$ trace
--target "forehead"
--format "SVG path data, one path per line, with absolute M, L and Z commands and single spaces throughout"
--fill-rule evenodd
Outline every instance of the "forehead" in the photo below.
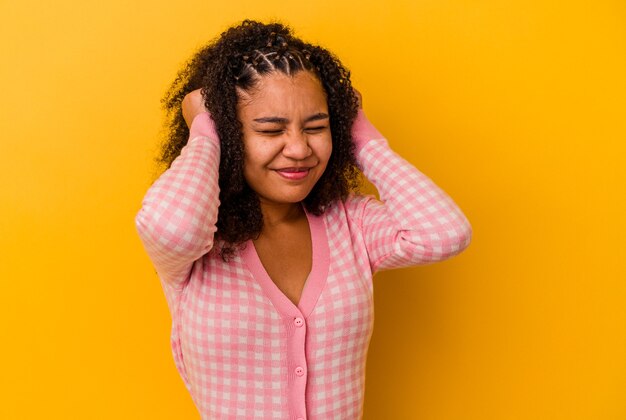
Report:
M 318 112 L 327 110 L 326 94 L 319 79 L 308 71 L 301 71 L 292 76 L 279 72 L 273 72 L 261 77 L 253 89 L 248 91 L 238 90 L 239 97 L 238 108 L 242 114 L 257 114 L 261 112 L 279 114 L 298 112 Z

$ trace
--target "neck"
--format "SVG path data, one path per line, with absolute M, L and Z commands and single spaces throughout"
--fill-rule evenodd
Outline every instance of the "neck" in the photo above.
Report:
M 301 203 L 272 203 L 261 201 L 260 205 L 263 218 L 263 230 L 287 223 L 291 223 L 300 219 L 305 215 L 305 213 Z

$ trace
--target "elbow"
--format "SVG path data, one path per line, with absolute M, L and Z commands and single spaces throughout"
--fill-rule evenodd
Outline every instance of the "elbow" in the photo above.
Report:
M 135 226 L 139 236 L 144 245 L 147 250 L 154 249 L 160 249 L 159 245 L 162 241 L 166 243 L 168 238 L 167 232 L 165 228 L 162 224 L 158 223 L 158 219 L 153 212 L 149 212 L 145 208 L 141 208 L 135 217 Z
M 462 225 L 456 226 L 452 229 L 445 231 L 439 235 L 439 239 L 435 241 L 431 244 L 433 255 L 438 255 L 441 260 L 444 260 L 450 258 L 459 254 L 467 248 L 471 242 L 473 232 L 470 223 L 466 221 Z
M 135 225 L 139 235 L 147 250 L 161 254 L 166 254 L 172 256 L 185 256 L 199 254 L 207 252 L 212 248 L 213 242 L 213 234 L 215 229 L 211 230 L 206 224 L 204 225 L 194 218 L 176 217 L 171 217 L 167 218 L 153 211 L 148 211 L 143 207 L 135 217 Z
M 459 253 L 464 250 L 470 245 L 472 239 L 473 231 L 471 225 L 467 221 L 460 230 L 459 228 L 459 234 L 455 238 L 455 243 L 457 248 Z
M 154 217 L 151 217 L 149 212 L 148 212 L 142 207 L 136 215 L 134 220 L 136 229 L 141 239 L 144 243 L 151 243 L 158 235 L 159 227 L 154 221 Z
M 409 259 L 420 265 L 426 265 L 446 260 L 459 254 L 471 244 L 472 234 L 472 230 L 470 225 L 467 223 L 462 226 L 451 229 L 443 229 L 430 234 L 420 234 L 416 236 L 406 231 L 400 235 L 400 240 L 396 242 L 401 250 L 396 251 L 405 254 L 405 258 Z

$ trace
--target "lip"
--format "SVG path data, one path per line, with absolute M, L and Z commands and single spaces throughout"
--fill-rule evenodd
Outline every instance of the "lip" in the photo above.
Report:
M 282 177 L 289 180 L 299 180 L 303 179 L 307 177 L 309 173 L 311 168 L 307 167 L 299 167 L 301 168 L 293 167 L 288 168 L 274 169 Z

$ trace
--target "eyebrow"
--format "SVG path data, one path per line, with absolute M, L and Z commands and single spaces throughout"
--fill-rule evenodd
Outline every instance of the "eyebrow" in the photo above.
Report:
M 284 124 L 289 122 L 288 118 L 276 117 L 264 117 L 260 118 L 252 120 L 260 123 L 280 123 Z M 329 115 L 325 113 L 318 113 L 308 117 L 304 122 L 308 122 L 326 119 L 328 119 Z

